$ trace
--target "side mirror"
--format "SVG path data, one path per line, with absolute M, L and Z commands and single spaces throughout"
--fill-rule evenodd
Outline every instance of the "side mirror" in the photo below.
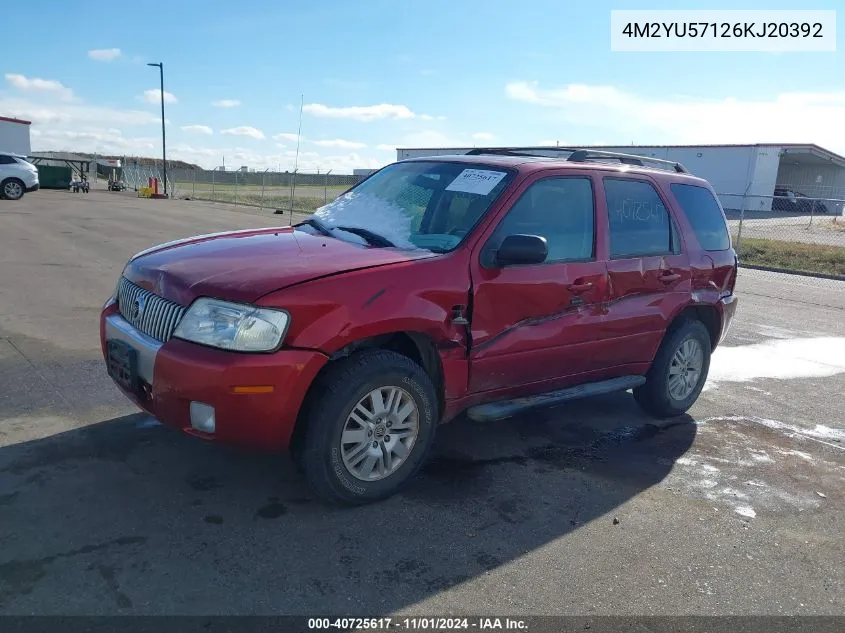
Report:
M 546 260 L 548 253 L 547 240 L 543 237 L 536 235 L 514 234 L 505 238 L 495 254 L 495 261 L 500 266 L 531 264 L 539 264 Z

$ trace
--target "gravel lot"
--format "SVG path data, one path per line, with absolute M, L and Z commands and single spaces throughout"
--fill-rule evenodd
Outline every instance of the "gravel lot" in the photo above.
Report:
M 508 422 L 483 425 L 461 420 L 441 428 L 433 461 L 407 492 L 379 505 L 349 510 L 328 508 L 312 497 L 285 457 L 257 456 L 210 445 L 159 426 L 125 400 L 107 378 L 99 351 L 97 315 L 127 259 L 137 251 L 165 240 L 221 230 L 288 223 L 288 218 L 199 202 L 139 200 L 131 195 L 93 191 L 88 195 L 41 191 L 16 202 L 0 201 L 0 614 L 391 614 L 845 614 L 845 418 L 845 284 L 743 270 L 738 287 L 741 299 L 737 321 L 726 344 L 715 353 L 708 387 L 687 418 L 660 428 L 639 412 L 629 394 L 582 401 Z

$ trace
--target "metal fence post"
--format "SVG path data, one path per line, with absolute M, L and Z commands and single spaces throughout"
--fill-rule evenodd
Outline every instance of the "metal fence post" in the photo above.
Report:
M 330 174 L 332 170 L 331 169 L 326 172 L 325 178 L 324 193 L 324 204 L 327 204 L 327 190 L 329 179 L 329 174 Z
M 238 173 L 236 170 L 234 173 L 234 202 L 237 207 L 238 203 Z
M 215 192 L 215 179 L 216 169 L 212 171 L 212 192 L 211 197 L 212 201 L 216 201 Z
M 266 176 L 269 169 L 270 168 L 266 168 L 262 175 L 262 185 L 260 205 L 260 211 L 263 211 L 264 206 L 265 186 Z
M 196 170 L 193 170 L 192 195 L 193 199 L 196 195 Z
M 743 194 L 741 205 L 739 221 L 735 249 L 739 250 L 741 243 L 742 232 L 744 217 L 745 208 L 746 204 L 747 196 Z

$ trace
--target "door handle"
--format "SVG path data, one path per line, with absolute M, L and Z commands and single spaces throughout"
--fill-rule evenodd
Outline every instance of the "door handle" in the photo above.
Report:
M 661 282 L 668 283 L 681 279 L 681 275 L 677 273 L 673 273 L 666 270 L 659 278 Z
M 586 291 L 592 288 L 594 284 L 591 282 L 583 282 L 579 283 L 574 283 L 567 286 L 568 290 L 574 293 L 581 293 Z

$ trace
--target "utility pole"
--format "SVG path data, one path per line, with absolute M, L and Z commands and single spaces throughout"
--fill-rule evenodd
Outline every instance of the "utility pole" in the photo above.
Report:
M 163 62 L 157 63 L 148 63 L 147 66 L 158 67 L 160 71 L 160 87 L 161 109 L 162 143 L 163 170 L 164 192 L 165 197 L 168 197 L 167 171 L 166 164 L 166 144 L 165 121 L 164 91 L 163 72 Z

